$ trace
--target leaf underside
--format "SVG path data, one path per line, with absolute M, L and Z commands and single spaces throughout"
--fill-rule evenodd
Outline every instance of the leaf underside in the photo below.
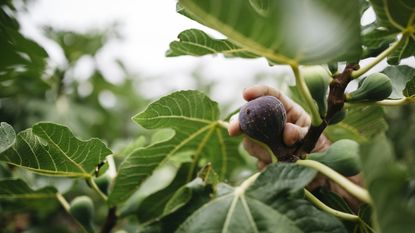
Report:
M 329 1 L 320 0 L 316 1 L 291 1 L 287 0 L 267 1 L 245 1 L 231 0 L 227 1 L 217 0 L 180 0 L 181 12 L 186 11 L 186 15 L 197 21 L 222 33 L 231 41 L 241 47 L 255 54 L 263 56 L 276 63 L 295 64 L 320 64 L 335 61 L 354 60 L 359 58 L 361 52 L 360 33 L 360 16 L 358 10 L 358 1 L 348 1 L 346 5 L 341 0 Z

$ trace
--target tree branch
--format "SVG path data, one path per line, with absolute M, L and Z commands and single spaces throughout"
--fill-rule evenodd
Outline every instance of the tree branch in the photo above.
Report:
M 305 154 L 310 153 L 315 146 L 320 136 L 333 118 L 336 114 L 342 110 L 345 102 L 344 92 L 348 84 L 352 79 L 351 75 L 354 70 L 358 69 L 358 65 L 352 64 L 347 65 L 342 73 L 336 74 L 330 84 L 330 89 L 328 99 L 328 109 L 326 115 L 322 121 L 321 124 L 316 126 L 312 125 L 309 129 L 306 135 L 302 141 L 301 146 L 297 150 L 296 155 L 301 158 L 304 158 Z
M 107 217 L 103 226 L 101 230 L 101 233 L 110 233 L 111 231 L 115 226 L 117 221 L 116 208 L 117 207 L 111 207 L 108 211 Z

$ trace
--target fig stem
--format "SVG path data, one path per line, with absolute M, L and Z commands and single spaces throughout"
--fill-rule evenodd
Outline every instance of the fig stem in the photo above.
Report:
M 356 215 L 340 211 L 334 209 L 328 206 L 322 202 L 310 192 L 306 189 L 304 189 L 305 197 L 310 201 L 317 207 L 322 210 L 340 219 L 348 221 L 352 221 L 357 222 L 361 221 L 360 217 Z
M 88 177 L 90 178 L 87 178 L 87 182 L 90 186 L 98 195 L 104 202 L 107 202 L 107 196 L 103 193 L 101 191 L 97 185 L 92 177 Z
M 217 121 L 218 125 L 227 130 L 229 126 L 229 122 L 223 121 L 224 120 L 219 120 Z
M 355 184 L 342 175 L 335 171 L 329 167 L 319 162 L 311 160 L 297 160 L 296 163 L 302 166 L 312 168 L 318 171 L 336 183 L 340 186 L 345 190 L 363 202 L 370 204 L 372 203 L 370 196 L 367 190 Z
M 320 125 L 322 122 L 319 112 L 315 103 L 301 74 L 300 73 L 298 65 L 291 65 L 291 68 L 294 74 L 296 82 L 296 86 L 303 99 L 304 99 L 310 111 L 311 116 L 312 120 L 311 125 L 316 126 Z
M 381 53 L 373 60 L 365 66 L 361 68 L 358 70 L 352 72 L 352 78 L 355 79 L 359 77 L 368 71 L 380 62 L 389 55 L 405 41 L 409 39 L 409 35 L 408 37 L 405 33 L 399 40 L 395 42 L 388 48 Z
M 59 202 L 67 212 L 69 212 L 70 206 L 70 205 L 63 195 L 61 193 L 57 193 L 56 196 L 56 197 Z

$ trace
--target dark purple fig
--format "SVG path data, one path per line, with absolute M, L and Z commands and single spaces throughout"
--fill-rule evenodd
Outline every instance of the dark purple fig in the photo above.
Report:
M 286 123 L 286 111 L 283 105 L 276 97 L 270 96 L 263 96 L 247 102 L 240 110 L 239 116 L 240 126 L 241 129 L 246 135 L 267 145 L 280 160 L 284 160 L 283 155 L 284 146 L 282 137 L 285 123 Z

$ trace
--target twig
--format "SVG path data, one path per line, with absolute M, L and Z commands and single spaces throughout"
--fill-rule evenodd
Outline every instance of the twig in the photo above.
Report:
M 301 158 L 304 158 L 304 155 L 311 152 L 315 146 L 320 136 L 329 123 L 337 113 L 343 109 L 345 99 L 344 92 L 349 82 L 352 80 L 351 75 L 354 70 L 358 69 L 358 65 L 352 64 L 347 65 L 342 73 L 336 74 L 330 84 L 330 89 L 328 99 L 328 109 L 326 115 L 320 125 L 310 127 L 306 135 L 302 141 L 301 145 L 296 152 L 296 155 Z
M 101 233 L 110 233 L 111 231 L 115 226 L 117 222 L 116 207 L 111 207 L 108 211 L 107 217 L 103 226 L 102 225 Z

